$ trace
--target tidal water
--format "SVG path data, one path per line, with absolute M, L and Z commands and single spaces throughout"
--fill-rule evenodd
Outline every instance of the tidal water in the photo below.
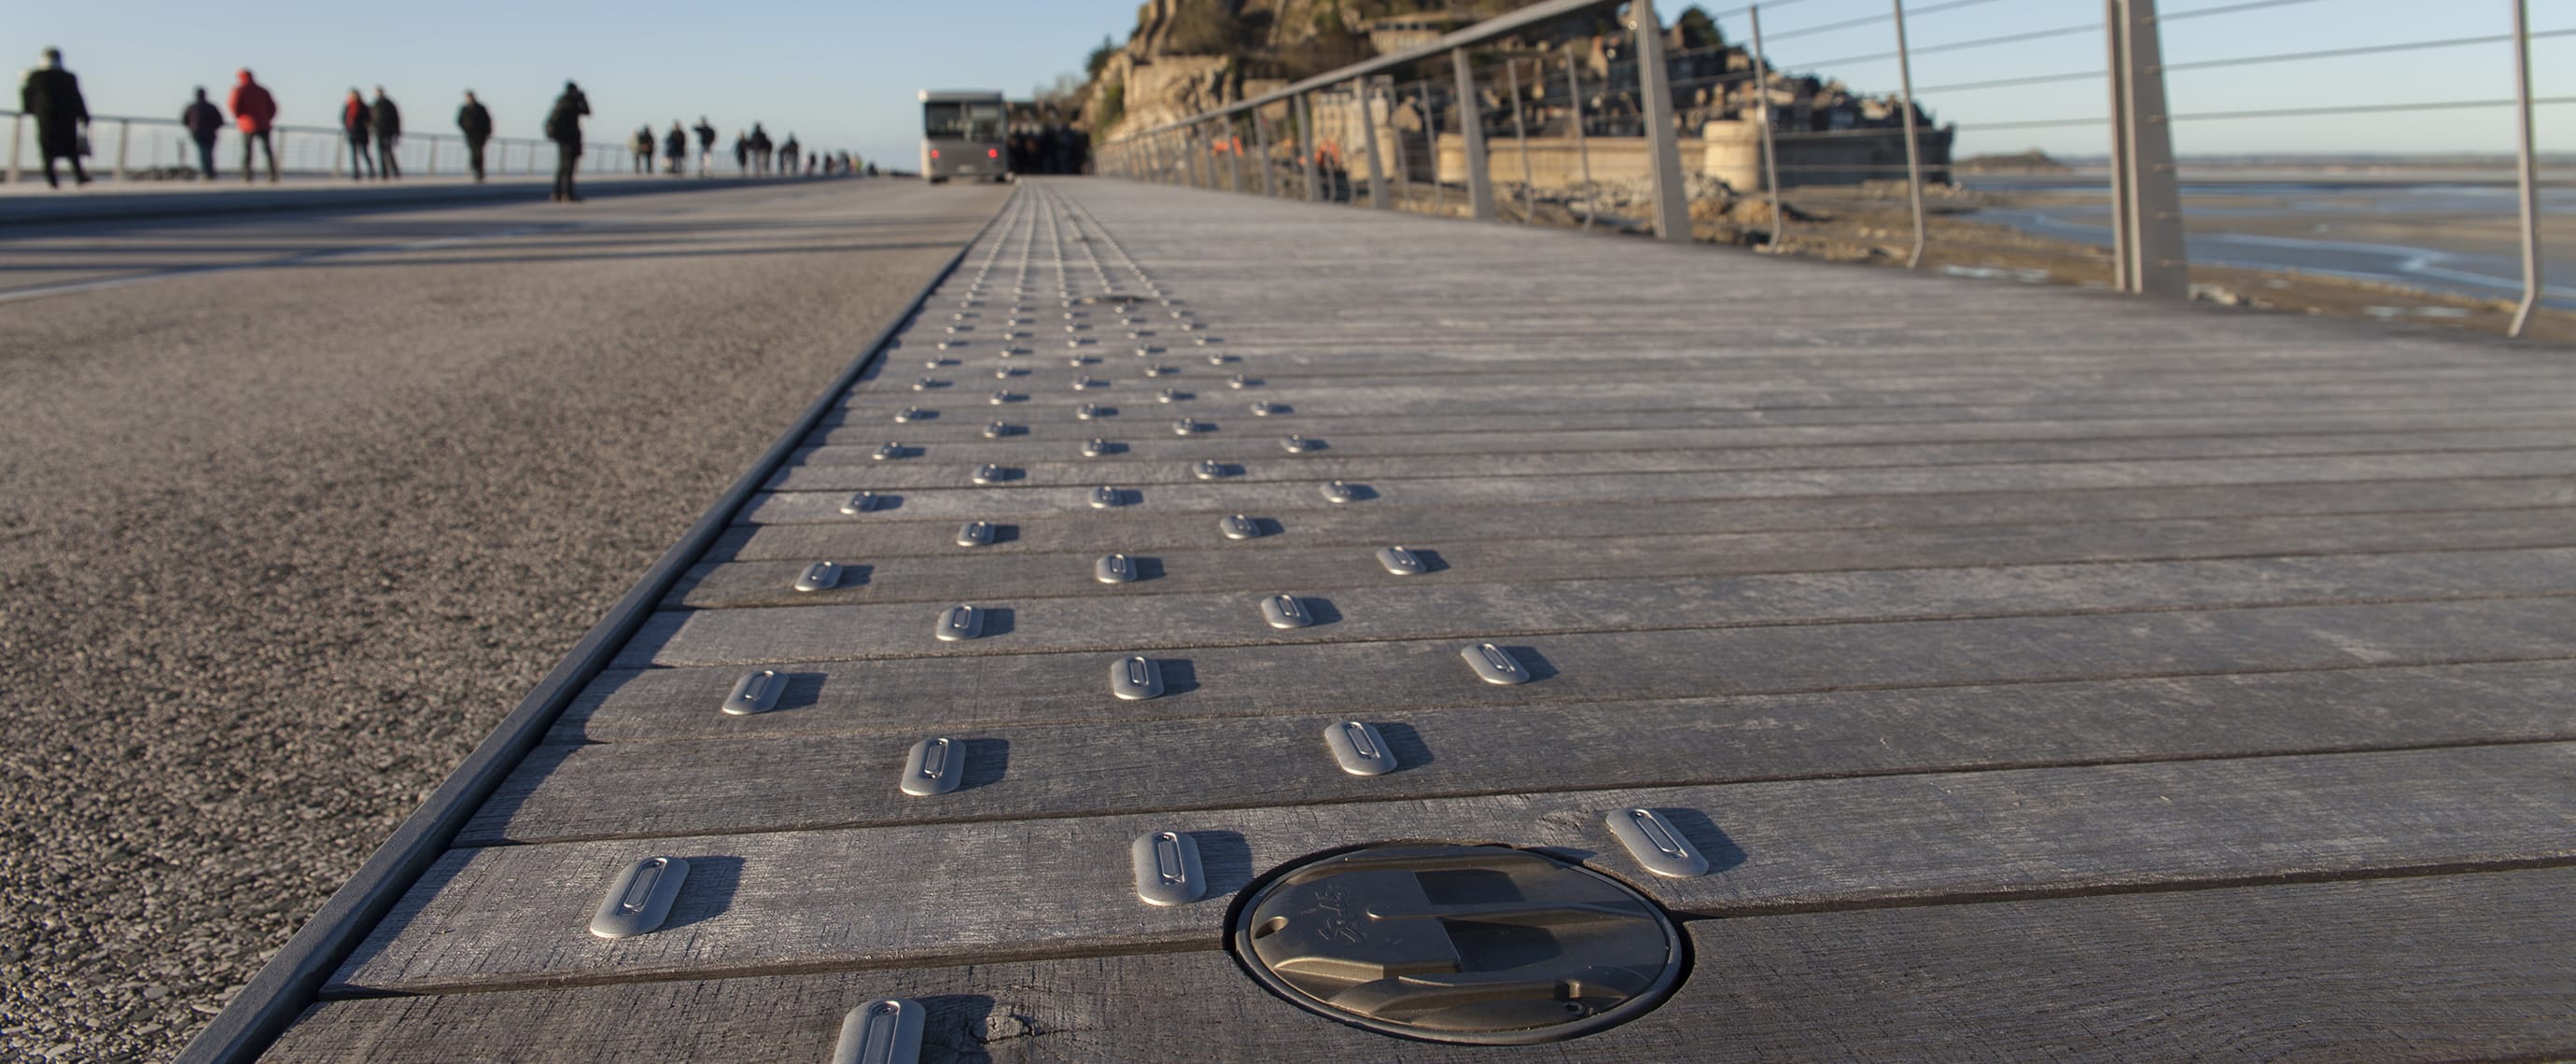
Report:
M 2189 257 L 2197 264 L 2302 272 L 2384 282 L 2475 297 L 2512 298 L 2524 290 L 2517 233 L 2518 193 L 2510 184 L 2326 180 L 2304 181 L 2188 181 L 2182 187 Z M 1961 182 L 1973 190 L 2061 195 L 2065 201 L 2041 206 L 1983 208 L 1966 217 L 2004 224 L 2032 235 L 2103 246 L 2112 243 L 2103 177 L 2079 174 L 2066 176 L 1968 176 Z M 2544 306 L 2576 310 L 2576 247 L 2543 241 Z M 2543 187 L 2539 199 L 2544 222 L 2563 230 L 2576 213 L 2576 187 Z

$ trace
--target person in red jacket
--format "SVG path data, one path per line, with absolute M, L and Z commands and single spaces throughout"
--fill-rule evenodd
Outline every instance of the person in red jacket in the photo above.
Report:
M 253 180 L 254 146 L 265 152 L 271 183 L 279 181 L 279 170 L 272 138 L 273 123 L 278 109 L 273 97 L 264 87 L 255 82 L 251 71 L 243 69 L 238 72 L 238 82 L 230 94 L 228 107 L 243 135 L 243 172 L 246 183 Z
M 358 89 L 352 87 L 344 103 L 341 120 L 348 141 L 352 180 L 363 181 L 380 170 L 370 152 L 372 137 L 372 111 Z

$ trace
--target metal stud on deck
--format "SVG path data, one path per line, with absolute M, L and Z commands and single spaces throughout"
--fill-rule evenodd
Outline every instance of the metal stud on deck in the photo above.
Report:
M 1188 833 L 1161 831 L 1140 836 L 1131 845 L 1131 859 L 1138 896 L 1146 903 L 1159 906 L 1176 906 L 1197 901 L 1204 897 L 1207 890 L 1198 847 Z
M 1352 720 L 1337 722 L 1326 727 L 1323 734 L 1328 748 L 1343 771 L 1355 776 L 1374 776 L 1388 774 L 1400 766 L 1377 729 L 1365 722 Z
M 1202 425 L 1191 418 L 1182 418 L 1173 422 L 1171 427 L 1175 435 L 1184 437 L 1200 434 L 1203 430 Z
M 1482 643 L 1462 649 L 1461 655 L 1478 677 L 1488 683 L 1498 685 L 1516 685 L 1528 682 L 1532 678 L 1529 670 L 1507 651 L 1492 643 Z
M 925 1030 L 926 1009 L 918 1003 L 907 999 L 889 998 L 870 1002 L 853 1009 L 845 1015 L 829 1064 L 918 1064 Z
M 970 478 L 974 485 L 991 485 L 1003 482 L 1009 478 L 1009 472 L 996 464 L 987 464 L 978 468 Z
M 767 712 L 774 708 L 786 685 L 784 677 L 775 670 L 759 670 L 747 673 L 735 683 L 721 706 L 721 711 L 727 715 L 748 716 Z
M 1138 656 L 1123 659 L 1113 664 L 1111 671 L 1111 689 L 1114 696 L 1122 700 L 1139 701 L 1158 697 L 1164 693 L 1164 680 L 1159 664 L 1154 659 Z
M 919 741 L 911 747 L 899 786 L 902 793 L 915 796 L 935 796 L 956 790 L 962 780 L 964 753 L 962 745 L 943 736 Z
M 1102 407 L 1094 403 L 1083 403 L 1075 409 L 1074 415 L 1077 420 L 1093 420 L 1103 415 Z
M 1005 421 L 995 420 L 987 424 L 983 430 L 983 436 L 988 439 L 998 439 L 1015 434 L 1018 429 Z
M 1120 584 L 1133 582 L 1139 579 L 1139 568 L 1133 559 L 1122 553 L 1113 553 L 1100 558 L 1095 562 L 1094 576 L 1098 582 L 1106 584 Z
M 1088 499 L 1090 507 L 1098 509 L 1114 508 L 1126 504 L 1126 494 L 1122 489 L 1106 486 L 1093 488 Z
M 1259 537 L 1262 533 L 1261 527 L 1254 519 L 1242 514 L 1235 514 L 1220 518 L 1219 525 L 1220 533 L 1228 540 L 1246 540 Z
M 1266 624 L 1276 629 L 1292 629 L 1306 627 L 1313 623 L 1313 617 L 1295 597 L 1284 594 L 1265 597 L 1261 603 L 1261 611 Z
M 684 858 L 665 856 L 647 857 L 623 868 L 613 880 L 589 924 L 590 934 L 604 939 L 621 939 L 656 930 L 666 919 L 690 868 Z
M 838 586 L 842 573 L 841 565 L 832 561 L 818 561 L 808 566 L 793 583 L 794 590 L 801 592 L 813 592 L 833 589 Z
M 995 541 L 996 529 L 993 524 L 983 521 L 971 521 L 962 526 L 955 538 L 956 545 L 963 547 L 978 547 L 988 545 Z
M 931 413 L 919 407 L 907 407 L 893 414 L 893 420 L 899 424 L 905 424 L 920 420 L 925 420 Z
M 1388 573 L 1396 575 L 1417 575 L 1427 572 L 1427 566 L 1417 554 L 1402 546 L 1392 546 L 1377 549 L 1376 558 Z
M 1322 449 L 1324 445 L 1322 441 L 1311 439 L 1295 433 L 1281 439 L 1281 448 L 1289 454 L 1306 454 Z
M 1232 468 L 1226 464 L 1212 460 L 1204 460 L 1194 464 L 1192 471 L 1196 478 L 1202 480 L 1212 480 L 1224 478 L 1232 473 Z
M 887 460 L 903 457 L 907 453 L 904 445 L 899 442 L 888 442 L 878 447 L 871 455 L 872 460 Z
M 880 507 L 884 499 L 876 493 L 871 491 L 858 491 L 849 496 L 839 507 L 840 512 L 846 515 L 858 515 L 870 512 Z
M 975 639 L 983 634 L 985 623 L 985 612 L 971 605 L 956 605 L 942 612 L 935 625 L 934 637 L 943 642 L 955 642 Z
M 1653 874 L 1669 878 L 1691 878 L 1709 873 L 1710 866 L 1705 856 L 1661 813 L 1647 808 L 1629 808 L 1612 812 L 1607 818 L 1607 827 L 1637 863 Z
M 1326 501 L 1336 504 L 1348 503 L 1356 500 L 1359 496 L 1357 488 L 1343 481 L 1335 480 L 1321 486 L 1321 495 Z

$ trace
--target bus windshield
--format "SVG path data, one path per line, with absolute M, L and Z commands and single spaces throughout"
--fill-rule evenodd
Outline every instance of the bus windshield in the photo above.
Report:
M 997 141 L 1002 140 L 1005 121 L 1005 111 L 1002 102 L 957 102 L 940 101 L 925 103 L 925 134 L 927 138 L 940 140 Z

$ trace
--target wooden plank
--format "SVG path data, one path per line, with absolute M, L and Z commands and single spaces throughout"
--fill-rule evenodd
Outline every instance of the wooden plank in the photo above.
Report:
M 2557 451 L 2576 445 L 2576 433 L 2561 428 L 2239 437 L 2133 438 L 2099 441 L 1932 443 L 1691 449 L 1679 444 L 1640 450 L 1455 452 L 1373 457 L 1346 455 L 1328 438 L 1304 437 L 1319 451 L 1292 456 L 1280 444 L 1296 426 L 1247 418 L 1230 423 L 1232 431 L 1255 437 L 1229 462 L 1231 482 L 1287 481 L 1305 485 L 1331 480 L 1365 481 L 1442 476 L 1560 477 L 1725 470 L 1905 468 L 2044 462 L 2107 462 L 2223 458 Z M 1199 484 L 1191 458 L 1097 462 L 1079 457 L 1079 442 L 1060 438 L 1050 447 L 1023 436 L 1003 456 L 957 444 L 910 445 L 913 457 L 892 461 L 872 461 L 873 448 L 826 447 L 779 471 L 767 486 L 774 491 L 846 491 L 859 489 L 968 488 L 979 466 L 997 464 L 1009 478 L 992 490 L 1100 484 L 1178 486 Z M 1161 433 L 1159 425 L 1126 426 Z
M 1879 390 L 1873 381 L 1747 389 L 1687 378 L 1643 382 L 1616 378 L 1569 390 L 1546 384 L 1481 383 L 1472 388 L 1428 384 L 1308 385 L 1272 397 L 1293 403 L 1305 414 L 1338 417 L 1399 417 L 1422 413 L 1482 413 L 1506 418 L 1534 408 L 1573 406 L 1601 409 L 1707 407 L 1753 410 L 1808 406 L 1875 408 L 1932 405 L 2061 403 L 2082 398 L 2100 385 L 2020 380 L 2008 385 L 1961 383 L 1948 388 Z M 1173 415 L 1237 411 L 1240 395 L 1211 378 L 1183 389 L 1194 399 L 1165 406 L 1153 401 L 1158 389 L 1130 383 L 1095 392 L 1071 392 L 1074 368 L 1061 366 L 1062 374 L 1002 382 L 989 375 L 932 377 L 946 384 L 916 394 L 907 382 L 889 412 L 906 400 L 926 406 L 962 408 L 979 404 L 1003 417 L 1036 416 L 1030 411 L 1048 411 L 1067 421 L 1074 406 L 1091 401 L 1120 407 L 1122 417 L 1143 415 L 1149 409 Z M 2421 382 L 2345 382 L 2226 386 L 2240 398 L 2268 398 L 2286 407 L 2411 395 L 2443 396 L 2466 402 L 2576 399 L 2576 386 L 2556 377 L 2506 375 L 2504 379 Z M 2186 401 L 2203 396 L 2209 388 L 2192 384 L 2121 384 L 2118 391 L 2132 402 Z M 998 390 L 1021 397 L 997 406 L 986 401 Z
M 2062 523 L 2445 511 L 2495 511 L 2576 505 L 2576 479 L 2555 476 L 2101 489 L 2059 491 L 1827 496 L 1732 500 L 1721 506 L 1699 501 L 1636 501 L 1617 506 L 1460 506 L 1435 511 L 1367 506 L 1305 512 L 1262 539 L 1229 545 L 1233 548 L 1267 550 L 1308 545 L 1400 543 L 1434 530 L 1447 537 L 1482 541 L 1701 533 L 1818 532 L 1869 529 L 1892 535 L 1903 530 Z M 733 527 L 709 552 L 707 561 L 960 557 L 951 526 L 897 520 L 898 510 L 879 520 Z M 1219 547 L 1205 528 L 1152 515 L 1105 511 L 1086 521 L 1047 521 L 1018 526 L 1013 536 L 972 552 L 987 564 L 1007 554 L 1136 552 Z
M 1346 548 L 1341 589 L 1317 596 L 1286 586 L 1317 618 L 1311 626 L 1281 631 L 1263 621 L 1258 594 L 1235 593 L 1056 598 L 1019 596 L 1007 587 L 986 586 L 975 604 L 989 614 L 981 638 L 945 643 L 932 637 L 943 606 L 870 603 L 661 612 L 646 621 L 615 661 L 621 667 L 737 664 L 1078 652 L 1122 653 L 1204 647 L 1250 647 L 1436 638 L 1483 640 L 1588 632 L 2415 600 L 2576 594 L 2576 548 L 2550 547 L 2428 553 L 1744 574 L 1679 580 L 1658 576 L 1629 579 L 1541 580 L 1547 569 L 1480 570 L 1424 544 L 1414 549 L 1434 571 L 1408 577 L 1388 574 L 1372 551 Z
M 1866 689 L 2566 658 L 2576 622 L 2576 599 L 2534 598 L 2476 603 L 2408 603 L 1838 625 L 1563 634 L 1508 647 L 1542 672 L 1531 684 L 1496 686 L 1473 680 L 1458 659 L 1463 640 L 1202 649 L 1159 655 L 1168 693 L 1151 701 L 1121 702 L 1105 690 L 1110 655 L 1062 654 L 896 659 L 790 668 L 780 710 L 742 718 L 716 713 L 740 667 L 610 671 L 570 705 L 553 736 L 560 742 L 784 733 L 817 734 L 1100 720 L 1151 721 L 1223 716 L 1374 715 L 1399 707 L 1542 705 Z
M 1870 435 L 1939 433 L 1954 436 L 2078 431 L 2089 422 L 2113 433 L 2155 434 L 2154 429 L 2215 432 L 2227 429 L 2349 431 L 2379 426 L 2430 427 L 2449 425 L 2551 423 L 2569 413 L 2569 404 L 2531 397 L 2489 403 L 2414 394 L 2347 403 L 2286 405 L 2278 401 L 2231 398 L 2221 395 L 2179 402 L 2130 403 L 2103 397 L 2057 405 L 1956 405 L 1853 410 L 1827 407 L 1750 410 L 1732 408 L 1584 410 L 1544 409 L 1521 412 L 1510 423 L 1528 442 L 1549 438 L 1538 434 L 1632 430 L 1759 431 L 1785 428 L 1799 438 L 1830 431 Z M 966 396 L 966 405 L 928 403 L 910 392 L 858 392 L 807 441 L 812 446 L 880 442 L 889 431 L 919 439 L 975 441 L 994 413 L 981 396 Z M 1489 432 L 1495 427 L 1491 415 L 1427 413 L 1401 417 L 1329 417 L 1301 410 L 1292 415 L 1297 425 L 1314 427 L 1318 436 L 1426 436 Z M 918 406 L 935 416 L 896 427 L 893 412 Z M 1246 403 L 1266 395 L 1256 389 L 1241 396 Z M 1266 394 L 1293 407 L 1285 391 Z
M 1571 1042 L 1500 1049 L 1401 1041 L 1326 1020 L 1274 998 L 1243 975 L 1230 955 L 1213 951 L 323 1002 L 264 1059 L 284 1062 L 627 1061 L 656 1058 L 804 1062 L 822 1058 L 848 1008 L 887 995 L 920 1000 L 932 1013 L 922 1061 L 1548 1061 L 1844 1059 L 1859 1061 L 2045 1059 L 2069 1062 L 2542 1059 L 2576 1050 L 2576 927 L 2576 869 L 2553 869 L 1699 921 L 1687 925 L 1698 967 L 1669 1001 L 1628 1024 Z
M 1401 771 L 1356 781 L 1335 769 L 1319 736 L 1336 718 L 1321 715 L 951 729 L 934 715 L 906 722 L 911 732 L 847 736 L 786 735 L 684 743 L 620 743 L 546 747 L 530 757 L 477 816 L 459 841 L 477 845 L 1263 806 L 1838 776 L 2576 739 L 2565 696 L 2576 684 L 2576 661 L 2422 668 L 2173 678 L 1568 705 L 1532 712 L 1507 706 L 1369 713 L 1399 754 Z M 965 747 L 968 790 L 926 802 L 894 787 L 911 742 L 938 733 Z M 1167 770 L 1139 770 L 1140 747 Z
M 1822 425 L 1653 427 L 1632 425 L 1539 432 L 1516 425 L 1501 432 L 1487 419 L 1467 431 L 1393 431 L 1383 419 L 1308 419 L 1283 402 L 1274 407 L 1291 412 L 1241 424 L 1327 439 L 1342 456 L 1497 453 L 1535 449 L 1551 453 L 1661 449 L 1764 448 L 1983 442 L 2105 441 L 2123 439 L 2233 438 L 2388 437 L 2421 444 L 2420 436 L 2474 432 L 2558 431 L 2562 440 L 2576 435 L 2576 419 L 2563 412 L 2474 412 L 2338 414 L 2266 419 L 2258 425 L 2241 418 L 2182 418 Z M 1005 462 L 1033 456 L 1062 457 L 1070 446 L 1104 435 L 1122 437 L 1126 450 L 1087 461 L 1101 467 L 1136 461 L 1273 459 L 1281 455 L 1273 437 L 1246 432 L 1186 438 L 1162 432 L 1162 419 L 1139 417 L 1122 423 L 1065 419 L 1012 424 L 1018 432 L 997 441 L 982 436 L 990 410 L 949 410 L 953 417 L 841 427 L 836 442 L 799 451 L 798 464 L 821 464 L 833 454 L 845 462 L 871 462 L 867 454 L 890 436 L 937 447 L 932 453 L 946 462 Z
M 2065 563 L 2160 561 L 2576 545 L 2576 507 L 2501 511 L 2307 516 L 2294 517 L 1723 535 L 1575 536 L 1536 539 L 1541 515 L 1521 514 L 1531 538 L 1496 540 L 1451 532 L 1448 515 L 1415 511 L 1417 523 L 1388 540 L 1435 551 L 1453 571 L 1470 574 L 1542 574 L 1546 580 L 1567 580 Z M 1346 547 L 1275 547 L 1259 551 L 1203 549 L 1145 552 L 1119 548 L 1136 560 L 1143 578 L 1128 584 L 1104 584 L 1094 578 L 1092 555 L 982 554 L 906 558 L 871 564 L 863 553 L 826 555 L 845 564 L 839 587 L 803 593 L 793 587 L 810 560 L 698 565 L 665 600 L 665 606 L 703 609 L 864 602 L 950 602 L 987 597 L 1120 597 L 1293 588 L 1301 592 L 1385 584 L 1385 572 Z
M 1615 504 L 1676 499 L 1739 500 L 1747 498 L 1985 491 L 2047 492 L 2122 487 L 2171 487 L 2264 483 L 2576 475 L 2576 448 L 2504 452 L 2146 460 L 2119 462 L 2042 462 L 1977 466 L 1655 473 L 1557 478 L 1382 478 L 1363 485 L 1375 493 L 1366 506 L 1450 508 L 1460 506 Z M 912 520 L 1030 519 L 1092 513 L 1087 490 L 1074 488 L 976 489 L 910 489 L 889 500 L 882 516 Z M 1269 516 L 1333 508 L 1316 491 L 1316 483 L 1213 483 L 1129 489 L 1126 509 L 1141 514 L 1250 514 Z M 857 520 L 838 511 L 846 492 L 763 493 L 736 519 L 744 523 L 813 522 L 846 523 Z
M 1620 877 L 1678 914 L 1718 916 L 2526 865 L 2576 860 L 2576 745 L 2554 743 L 2386 752 L 1488 797 L 479 848 L 444 856 L 332 979 L 328 993 L 434 991 L 853 967 L 933 964 L 963 955 L 990 961 L 1153 950 L 1214 949 L 1221 944 L 1228 896 L 1286 859 L 1379 839 L 1445 839 L 1538 847 Z M 687 856 L 693 869 L 662 931 L 615 941 L 589 935 L 587 917 L 618 868 L 653 853 Z M 1194 832 L 1207 863 L 1210 900 L 1166 909 L 1137 901 L 1126 855 L 1129 840 L 1156 829 Z M 1660 809 L 1710 855 L 1718 872 L 1678 881 L 1644 874 L 1605 832 L 1603 816 L 1635 805 Z

